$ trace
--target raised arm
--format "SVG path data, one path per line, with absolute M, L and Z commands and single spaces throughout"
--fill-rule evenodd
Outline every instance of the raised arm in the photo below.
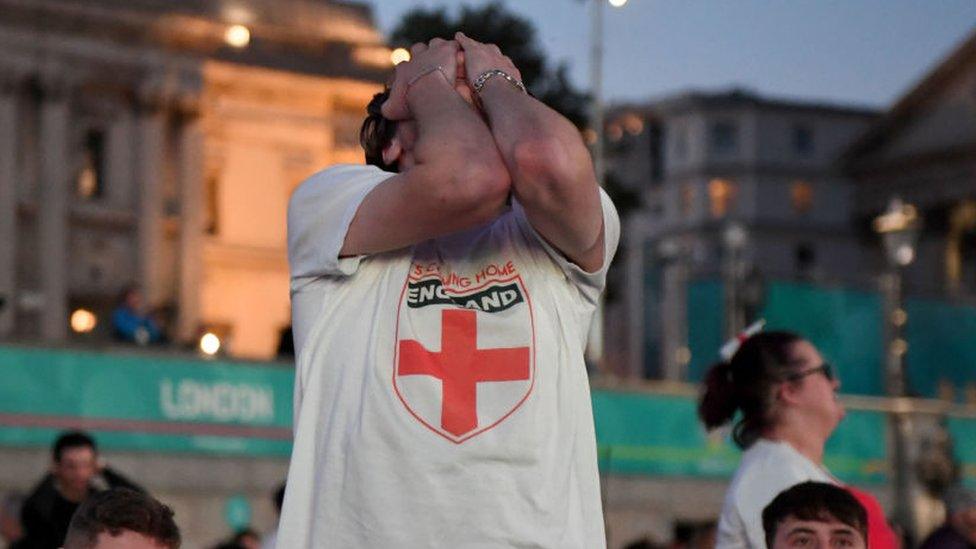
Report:
M 386 163 L 399 162 L 400 173 L 381 183 L 364 198 L 347 232 L 341 252 L 343 256 L 376 253 L 400 248 L 431 238 L 482 224 L 496 217 L 503 209 L 510 190 L 510 178 L 487 126 L 474 107 L 466 102 L 454 89 L 459 49 L 457 42 L 434 39 L 428 45 L 416 44 L 411 48 L 412 60 L 398 65 L 389 100 L 382 107 L 385 118 L 398 121 L 396 135 L 383 153 Z
M 567 119 L 525 93 L 501 75 L 495 75 L 486 81 L 478 96 L 487 115 L 493 137 L 512 178 L 512 189 L 532 225 L 547 241 L 584 270 L 593 272 L 602 268 L 604 232 L 601 202 L 590 156 L 577 130 Z M 502 54 L 496 46 L 477 42 L 459 33 L 455 36 L 464 51 L 468 79 L 472 84 L 487 71 L 498 69 L 520 81 L 519 73 L 510 60 Z

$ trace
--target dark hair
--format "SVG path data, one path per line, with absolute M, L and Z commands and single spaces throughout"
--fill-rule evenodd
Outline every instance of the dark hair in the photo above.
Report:
M 825 522 L 837 520 L 858 531 L 867 544 L 868 519 L 866 511 L 853 495 L 843 488 L 828 483 L 807 481 L 793 486 L 777 495 L 762 511 L 762 520 L 767 546 L 772 549 L 778 526 L 786 519 L 792 517 L 800 520 Z
M 737 411 L 741 411 L 741 417 L 733 427 L 733 439 L 739 447 L 745 449 L 752 445 L 773 422 L 774 389 L 797 366 L 792 363 L 792 346 L 803 339 L 795 333 L 782 331 L 770 331 L 757 334 L 747 339 L 741 346 L 729 362 L 720 362 L 712 366 L 706 374 L 703 393 L 699 402 L 698 413 L 701 420 L 709 430 L 722 426 L 733 419 Z
M 61 434 L 56 440 L 52 448 L 52 456 L 54 461 L 59 463 L 65 450 L 72 448 L 85 447 L 90 447 L 93 451 L 97 453 L 97 446 L 93 438 L 86 433 L 79 431 L 69 431 Z
M 181 544 L 180 532 L 173 519 L 174 512 L 167 506 L 147 495 L 129 488 L 114 488 L 94 495 L 85 500 L 74 514 L 69 526 L 64 545 L 64 549 L 88 549 L 95 546 L 99 535 L 106 532 L 113 537 L 120 535 L 125 531 L 131 531 L 150 538 L 168 549 L 178 549 Z
M 395 135 L 398 122 L 384 118 L 381 112 L 381 108 L 390 95 L 390 91 L 388 87 L 381 92 L 375 94 L 367 107 L 367 115 L 360 130 L 360 144 L 364 150 L 366 163 L 387 171 L 398 172 L 398 162 L 387 164 L 383 159 L 383 150 L 388 146 Z

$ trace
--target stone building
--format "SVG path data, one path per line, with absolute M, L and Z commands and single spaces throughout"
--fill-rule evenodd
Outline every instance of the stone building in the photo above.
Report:
M 291 190 L 306 176 L 336 161 L 362 161 L 357 136 L 365 105 L 390 71 L 390 53 L 363 3 L 317 0 L 0 0 L 0 338 L 58 343 L 73 339 L 96 341 L 108 337 L 108 317 L 119 291 L 129 284 L 140 285 L 148 302 L 160 309 L 176 342 L 192 342 L 204 329 L 219 334 L 235 356 L 270 358 L 290 317 L 285 239 L 286 204 Z M 74 334 L 69 328 L 69 314 L 80 307 L 94 313 L 99 323 L 92 334 Z
M 620 361 L 624 375 L 684 379 L 688 359 L 687 290 L 690 281 L 703 278 L 735 282 L 737 290 L 726 293 L 727 331 L 743 327 L 750 286 L 762 279 L 801 279 L 822 282 L 850 282 L 862 274 L 860 244 L 850 222 L 853 205 L 852 187 L 836 164 L 839 156 L 879 115 L 870 109 L 767 98 L 748 91 L 734 90 L 722 93 L 686 93 L 642 106 L 616 108 L 608 118 L 608 179 L 642 194 L 641 207 L 624 228 L 622 273 L 624 298 L 618 305 L 619 331 L 627 333 Z
M 906 291 L 917 294 L 948 298 L 959 303 L 976 304 L 976 152 L 976 32 L 968 37 L 949 55 L 929 72 L 854 144 L 844 157 L 844 163 L 856 182 L 856 199 L 854 213 L 859 224 L 867 231 L 872 217 L 882 210 L 891 198 L 898 197 L 916 206 L 924 223 L 916 259 L 906 270 Z M 884 260 L 877 256 L 874 261 L 880 263 Z

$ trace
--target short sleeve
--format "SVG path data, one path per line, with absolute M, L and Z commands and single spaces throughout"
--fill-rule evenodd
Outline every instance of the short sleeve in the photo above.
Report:
M 347 276 L 356 272 L 362 256 L 340 258 L 339 253 L 344 242 L 346 234 L 359 206 L 365 197 L 376 185 L 394 175 L 372 166 L 360 165 L 338 165 L 315 174 L 301 184 L 292 195 L 288 209 L 288 256 L 292 280 L 300 278 L 327 276 Z
M 604 231 L 604 240 L 603 261 L 600 269 L 592 273 L 586 271 L 568 259 L 563 254 L 548 243 L 531 225 L 522 207 L 516 201 L 513 205 L 514 213 L 522 230 L 531 235 L 533 239 L 538 241 L 552 260 L 557 264 L 567 277 L 578 289 L 587 302 L 595 305 L 605 285 L 607 272 L 614 256 L 619 242 L 620 232 L 620 221 L 615 207 L 612 201 L 603 188 L 599 189 L 603 219 Z

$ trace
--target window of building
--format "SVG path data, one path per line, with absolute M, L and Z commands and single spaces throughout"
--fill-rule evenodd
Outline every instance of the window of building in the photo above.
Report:
M 808 156 L 813 153 L 814 145 L 814 137 L 812 128 L 803 124 L 797 124 L 793 126 L 792 137 L 792 143 L 794 152 L 799 156 Z
M 86 132 L 83 144 L 82 164 L 75 180 L 75 192 L 78 197 L 85 200 L 93 200 L 104 196 L 104 165 L 105 133 L 99 129 Z
M 672 132 L 674 141 L 673 152 L 675 160 L 682 161 L 687 157 L 688 141 L 687 132 L 684 127 L 679 126 L 674 128 Z
M 808 242 L 802 242 L 795 247 L 794 254 L 795 266 L 796 272 L 799 277 L 804 278 L 811 276 L 816 265 L 816 251 L 813 245 Z
M 689 182 L 686 182 L 681 185 L 680 191 L 679 204 L 681 215 L 685 217 L 690 216 L 693 211 L 697 193 L 694 184 Z
M 738 148 L 738 128 L 735 123 L 728 121 L 720 121 L 711 124 L 709 134 L 709 149 L 712 154 L 721 155 L 731 154 L 737 152 Z
M 805 181 L 795 181 L 791 187 L 791 201 L 794 212 L 798 214 L 806 214 L 810 212 L 813 207 L 814 197 L 814 193 L 812 185 Z
M 726 179 L 715 178 L 709 182 L 708 188 L 710 211 L 713 218 L 720 218 L 724 217 L 733 209 L 737 190 L 736 185 L 732 182 Z
M 205 182 L 205 192 L 206 206 L 204 211 L 205 217 L 205 232 L 210 235 L 215 235 L 219 234 L 220 228 L 219 201 L 219 190 L 220 177 L 218 172 L 213 172 L 207 175 Z

